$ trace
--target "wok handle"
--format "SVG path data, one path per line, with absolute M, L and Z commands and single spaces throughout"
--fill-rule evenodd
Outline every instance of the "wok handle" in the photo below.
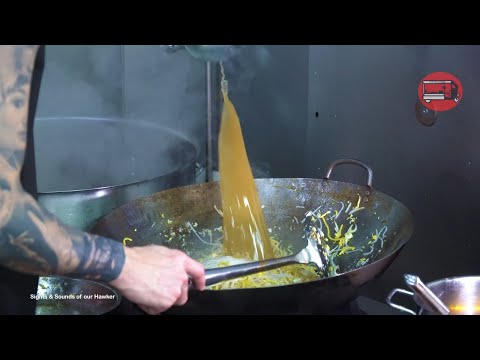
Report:
M 357 165 L 362 167 L 366 170 L 368 174 L 367 181 L 367 186 L 372 189 L 373 183 L 373 170 L 366 164 L 359 160 L 353 159 L 340 159 L 331 163 L 327 170 L 327 172 L 324 178 L 324 179 L 329 180 L 332 172 L 335 167 L 342 164 L 352 164 Z
M 393 303 L 392 299 L 395 294 L 398 293 L 413 297 L 415 293 L 399 288 L 394 288 L 388 295 L 386 299 L 387 304 L 393 308 L 394 308 L 412 315 L 418 315 L 414 311 L 407 308 L 403 306 Z
M 274 269 L 288 265 L 298 263 L 294 255 L 291 256 L 248 263 L 219 268 L 209 269 L 205 269 L 206 287 L 223 281 L 241 277 L 265 271 Z M 192 284 L 190 286 L 192 289 Z

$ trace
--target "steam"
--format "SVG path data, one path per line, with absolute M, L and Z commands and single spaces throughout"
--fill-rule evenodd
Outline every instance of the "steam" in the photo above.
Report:
M 173 53 L 167 52 L 164 46 L 125 46 L 125 53 L 126 109 L 128 118 L 141 119 L 176 130 L 181 133 L 194 143 L 199 153 L 204 151 L 206 120 L 206 67 L 204 63 L 193 58 L 184 50 Z
M 38 172 L 40 191 L 68 190 L 98 186 L 107 186 L 159 176 L 178 163 L 179 158 L 175 151 L 167 150 L 178 148 L 165 135 L 156 137 L 125 131 L 125 126 L 114 129 L 103 125 L 96 130 L 91 128 L 86 129 L 78 124 L 73 132 L 65 128 L 56 132 L 46 125 L 40 128 L 39 122 L 46 117 L 101 117 L 116 118 L 123 117 L 132 124 L 144 121 L 169 128 L 186 137 L 196 148 L 198 162 L 204 163 L 206 135 L 206 63 L 194 58 L 184 50 L 172 53 L 166 51 L 166 46 L 143 46 L 48 45 L 46 49 L 46 59 L 37 112 L 38 120 L 35 131 L 37 169 L 45 169 Z M 270 54 L 266 46 L 235 46 L 230 59 L 224 63 L 232 96 L 248 93 L 259 72 L 263 72 L 270 62 Z M 252 168 L 257 177 L 269 177 L 268 165 L 253 163 Z M 220 115 L 214 110 L 214 117 Z M 155 156 L 149 156 L 154 151 Z
M 262 72 L 267 67 L 271 60 L 271 55 L 269 52 L 267 47 L 263 45 L 245 45 L 236 47 L 232 52 L 232 55 L 224 64 L 227 80 L 229 80 L 229 88 L 233 97 L 237 93 L 245 93 L 249 91 L 258 74 Z
M 177 169 L 191 161 L 194 155 L 189 150 L 185 150 L 185 139 L 157 129 L 153 127 L 148 131 L 134 129 L 134 125 L 142 121 L 172 129 L 185 136 L 196 145 L 198 154 L 203 149 L 205 141 L 205 64 L 197 61 L 184 52 L 168 55 L 160 46 L 123 46 L 123 59 L 121 46 L 47 46 L 45 68 L 40 93 L 35 130 L 35 141 L 39 191 L 75 190 L 101 186 L 108 186 L 150 179 Z M 64 118 L 69 117 L 99 117 L 118 118 L 122 116 L 122 108 L 125 108 L 125 120 L 133 126 L 111 126 L 107 124 L 78 124 L 66 119 L 63 127 L 46 124 L 46 117 Z M 125 94 L 121 91 L 124 83 Z
M 45 67 L 41 87 L 37 112 L 37 116 L 120 116 L 122 100 L 121 95 L 121 71 L 120 46 L 87 46 L 83 45 L 79 46 L 49 45 L 46 49 Z
M 251 124 L 252 119 L 242 117 L 242 113 L 245 113 L 245 106 L 253 107 L 250 101 L 253 101 L 252 94 L 252 89 L 257 78 L 263 74 L 272 61 L 272 56 L 267 46 L 261 45 L 248 45 L 235 47 L 230 58 L 223 63 L 229 87 L 229 94 L 236 106 L 239 113 L 244 133 L 244 136 L 248 136 L 247 127 L 253 127 Z M 254 152 L 247 150 L 252 171 L 255 178 L 268 178 L 272 176 L 270 163 L 263 161 L 259 161 L 255 159 Z

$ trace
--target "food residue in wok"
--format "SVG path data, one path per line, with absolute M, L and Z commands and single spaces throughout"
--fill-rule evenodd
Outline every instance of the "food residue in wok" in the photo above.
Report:
M 317 226 L 313 229 L 319 229 L 319 233 L 310 235 L 311 237 L 322 236 L 326 244 L 329 266 L 326 273 L 320 273 L 315 266 L 303 265 L 292 265 L 269 271 L 223 282 L 209 288 L 214 290 L 258 287 L 281 286 L 317 280 L 323 277 L 338 275 L 346 270 L 341 261 L 348 256 L 357 255 L 354 260 L 346 262 L 351 266 L 350 270 L 366 265 L 382 248 L 387 232 L 386 226 L 376 230 L 363 240 L 357 237 L 359 228 L 357 215 L 365 209 L 360 209 L 361 198 L 359 197 L 353 207 L 351 202 L 341 202 L 333 201 L 305 213 L 301 221 L 296 216 L 292 216 L 289 231 L 295 230 L 302 226 L 308 216 L 313 216 L 312 222 Z M 194 256 L 207 268 L 223 267 L 253 261 L 238 254 L 233 256 L 225 253 L 223 245 L 223 227 L 201 228 L 197 222 L 190 221 L 172 226 L 173 221 L 166 217 L 159 224 L 162 230 L 158 235 L 164 243 L 174 242 L 179 247 L 186 251 L 192 240 L 200 242 L 205 245 L 202 254 Z M 281 257 L 293 254 L 292 246 L 285 246 L 282 241 L 277 239 L 289 233 L 281 230 L 281 226 L 273 226 L 269 231 L 275 257 Z M 215 205 L 213 209 L 221 219 L 222 211 Z M 126 238 L 131 246 L 135 245 L 135 239 L 130 242 L 130 238 Z M 362 245 L 357 247 L 358 243 Z
M 302 282 L 313 281 L 319 279 L 319 275 L 315 266 L 307 265 L 295 264 L 276 269 L 225 281 L 210 286 L 209 289 L 214 290 L 237 289 L 266 287 L 290 285 Z M 207 269 L 212 268 L 216 268 L 230 266 L 249 262 L 252 260 L 224 255 L 223 245 L 220 245 L 214 249 L 203 257 L 199 259 Z M 290 247 L 286 248 L 282 246 L 277 240 L 270 239 L 274 246 L 274 253 L 275 257 L 282 257 L 294 254 Z

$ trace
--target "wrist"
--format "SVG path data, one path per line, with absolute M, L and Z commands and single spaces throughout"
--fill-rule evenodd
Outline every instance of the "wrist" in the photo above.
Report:
M 114 279 L 109 282 L 109 284 L 116 288 L 120 290 L 124 290 L 126 284 L 128 283 L 131 276 L 131 269 L 132 257 L 134 257 L 134 250 L 125 246 L 124 247 L 124 263 L 122 268 L 118 276 Z

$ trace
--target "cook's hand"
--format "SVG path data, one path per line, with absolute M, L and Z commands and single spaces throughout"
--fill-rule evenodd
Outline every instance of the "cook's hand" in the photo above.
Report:
M 165 311 L 175 305 L 184 305 L 188 299 L 189 277 L 191 277 L 197 289 L 204 290 L 205 286 L 205 276 L 203 266 L 179 250 L 175 250 L 161 246 L 151 245 L 149 246 L 125 248 L 125 264 L 119 277 L 110 283 L 121 292 L 124 297 L 135 303 L 143 310 L 149 314 L 154 315 Z

